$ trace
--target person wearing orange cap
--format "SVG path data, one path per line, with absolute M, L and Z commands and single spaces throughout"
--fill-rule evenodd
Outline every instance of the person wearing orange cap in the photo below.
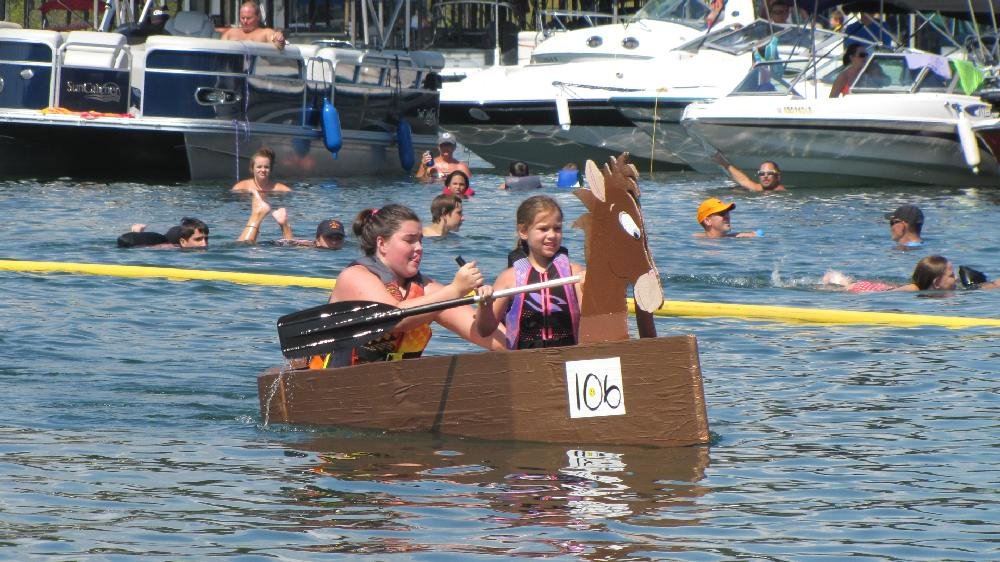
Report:
M 697 220 L 704 229 L 704 233 L 699 233 L 694 236 L 710 238 L 721 238 L 730 237 L 743 238 L 763 236 L 763 231 L 759 229 L 753 232 L 743 232 L 735 233 L 731 232 L 730 212 L 735 209 L 735 203 L 726 203 L 716 198 L 708 198 L 699 205 L 697 213 Z

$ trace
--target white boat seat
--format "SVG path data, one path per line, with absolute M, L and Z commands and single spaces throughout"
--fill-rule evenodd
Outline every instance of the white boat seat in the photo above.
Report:
M 221 36 L 215 31 L 215 27 L 211 19 L 207 14 L 197 11 L 181 11 L 174 15 L 165 25 L 165 29 L 169 34 L 174 36 L 212 38 Z
M 23 27 L 16 23 L 12 22 L 4 21 L 0 21 L 0 29 L 20 29 Z
M 124 69 L 128 67 L 128 61 L 125 35 L 119 33 L 86 31 L 73 31 L 68 34 L 63 47 L 63 65 L 67 67 L 101 68 L 110 69 Z

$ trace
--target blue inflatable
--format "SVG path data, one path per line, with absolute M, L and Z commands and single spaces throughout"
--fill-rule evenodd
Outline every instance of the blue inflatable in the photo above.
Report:
M 558 172 L 557 186 L 560 188 L 572 188 L 579 187 L 579 171 L 574 169 L 572 170 L 563 169 Z
M 404 119 L 400 119 L 397 125 L 397 143 L 400 162 L 404 170 L 408 172 L 413 168 L 415 161 L 412 138 L 412 129 L 408 122 Z
M 342 134 L 339 116 L 336 108 L 328 98 L 324 99 L 322 115 L 322 129 L 324 145 L 335 157 L 343 145 Z

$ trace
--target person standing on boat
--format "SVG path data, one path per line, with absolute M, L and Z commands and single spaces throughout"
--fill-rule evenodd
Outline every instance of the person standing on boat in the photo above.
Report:
M 732 237 L 739 238 L 760 237 L 764 235 L 761 229 L 751 232 L 743 232 L 735 233 L 731 232 L 730 212 L 735 209 L 735 203 L 726 203 L 716 198 L 708 198 L 700 204 L 697 211 L 697 221 L 704 228 L 704 233 L 699 233 L 694 236 L 709 238 L 723 238 Z
M 855 44 L 863 42 L 867 44 L 880 44 L 889 49 L 893 43 L 893 35 L 883 27 L 882 23 L 871 14 L 867 13 L 862 13 L 859 21 L 857 21 L 845 27 L 844 32 L 849 37 L 845 39 L 845 47 Z
M 239 181 L 232 187 L 231 192 L 258 192 L 262 193 L 283 192 L 293 191 L 287 185 L 273 180 L 271 176 L 274 167 L 275 153 L 270 148 L 264 147 L 255 152 L 251 157 L 251 162 L 250 166 L 251 178 Z
M 451 232 L 457 232 L 464 221 L 462 197 L 452 194 L 439 194 L 433 200 L 430 207 L 432 219 L 432 224 L 423 228 L 423 237 L 445 237 Z
M 924 221 L 924 215 L 920 208 L 910 203 L 899 207 L 891 213 L 885 213 L 885 218 L 889 220 L 890 230 L 890 235 L 899 248 L 910 248 L 921 247 L 923 243 L 921 236 L 922 228 Z
M 255 2 L 249 0 L 242 3 L 239 10 L 239 27 L 228 28 L 223 32 L 221 38 L 225 40 L 252 41 L 272 44 L 279 49 L 283 49 L 286 44 L 286 40 L 282 32 L 261 26 L 261 13 L 259 5 Z
M 752 191 L 762 192 L 767 191 L 785 191 L 786 189 L 781 183 L 781 173 L 777 163 L 770 161 L 765 161 L 760 164 L 757 174 L 760 181 L 756 182 L 752 180 L 736 167 L 719 151 L 712 157 L 713 161 L 722 166 L 729 176 L 742 187 Z
M 381 208 L 364 209 L 355 218 L 352 229 L 359 241 L 364 255 L 341 271 L 328 302 L 369 301 L 405 308 L 461 298 L 474 290 L 485 296 L 492 293 L 492 289 L 483 283 L 483 276 L 474 261 L 460 267 L 451 282 L 445 285 L 423 275 L 420 270 L 423 253 L 421 221 L 411 209 L 402 205 L 390 204 Z M 488 349 L 501 348 L 502 334 L 489 334 L 481 338 L 474 328 L 474 312 L 471 306 L 465 305 L 403 318 L 385 338 L 326 356 L 315 356 L 310 361 L 310 368 L 322 368 L 419 357 L 428 343 L 432 334 L 430 323 L 434 321 L 467 340 Z
M 457 160 L 454 156 L 454 152 L 457 146 L 457 140 L 453 134 L 445 132 L 439 136 L 438 145 L 439 154 L 435 159 L 429 151 L 425 151 L 422 156 L 420 165 L 415 174 L 416 179 L 439 180 L 444 178 L 453 171 L 462 171 L 468 180 L 472 175 L 467 163 Z
M 482 302 L 476 317 L 476 328 L 480 336 L 485 337 L 493 333 L 502 322 L 505 326 L 507 350 L 573 345 L 577 343 L 579 332 L 580 303 L 582 299 L 582 285 L 578 283 L 545 289 L 535 293 L 520 294 Z M 578 264 L 571 262 L 561 245 L 563 214 L 557 202 L 549 196 L 533 196 L 523 201 L 517 211 L 517 249 L 523 254 L 498 276 L 493 288 L 498 290 L 522 286 L 533 283 L 583 274 L 585 270 Z
M 868 56 L 867 48 L 863 45 L 859 43 L 854 43 L 847 47 L 843 56 L 844 70 L 839 73 L 831 88 L 830 97 L 833 98 L 850 94 L 850 87 L 855 81 L 864 66 Z

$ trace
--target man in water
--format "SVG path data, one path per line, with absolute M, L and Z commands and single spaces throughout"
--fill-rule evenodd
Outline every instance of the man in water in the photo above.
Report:
M 731 233 L 730 213 L 735 207 L 735 203 L 726 203 L 716 198 L 708 198 L 698 206 L 697 217 L 698 222 L 703 228 L 705 233 L 699 233 L 694 236 L 709 238 L 720 238 L 733 237 L 737 238 L 758 237 L 763 235 L 763 231 Z
M 757 174 L 760 181 L 756 182 L 752 180 L 730 162 L 721 152 L 717 152 L 713 157 L 713 161 L 719 164 L 729 174 L 731 178 L 741 186 L 751 191 L 785 191 L 786 189 L 781 183 L 781 173 L 777 163 L 770 161 L 765 161 L 760 164 Z
M 223 40 L 253 41 L 272 44 L 280 49 L 284 48 L 286 41 L 283 32 L 260 26 L 261 14 L 258 3 L 248 0 L 241 4 L 239 12 L 239 27 L 227 28 L 222 34 Z
M 913 248 L 923 246 L 921 235 L 922 228 L 924 221 L 924 216 L 920 208 L 910 203 L 899 207 L 891 213 L 887 213 L 883 216 L 889 220 L 890 230 L 890 235 L 899 248 Z
M 196 218 L 184 217 L 178 226 L 174 226 L 164 234 L 153 232 L 147 232 L 145 224 L 133 224 L 130 232 L 124 234 L 117 239 L 118 246 L 123 248 L 136 247 L 159 247 L 164 248 L 177 247 L 185 249 L 204 248 L 208 247 L 209 233 L 209 228 L 204 222 Z
M 439 136 L 438 143 L 439 156 L 434 158 L 429 151 L 424 152 L 420 165 L 415 175 L 419 179 L 442 179 L 453 171 L 462 171 L 467 178 L 471 178 L 471 172 L 467 163 L 454 159 L 454 154 L 457 144 L 457 140 L 453 134 L 445 132 Z

